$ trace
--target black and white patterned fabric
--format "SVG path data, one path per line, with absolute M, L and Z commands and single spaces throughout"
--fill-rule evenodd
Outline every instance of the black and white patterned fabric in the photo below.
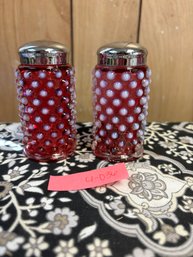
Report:
M 39 163 L 28 159 L 22 154 L 21 134 L 19 124 L 0 124 L 0 131 L 0 256 L 29 257 L 101 257 L 105 256 L 126 257 L 184 257 L 193 256 L 193 123 L 184 122 L 180 123 L 163 123 L 151 122 L 147 128 L 145 138 L 145 150 L 143 158 L 135 162 L 125 163 L 129 174 L 129 178 L 104 186 L 86 190 L 63 192 L 51 192 L 47 190 L 49 175 L 65 175 L 104 167 L 112 164 L 96 158 L 91 151 L 91 123 L 78 124 L 78 143 L 75 154 L 66 160 L 48 163 Z

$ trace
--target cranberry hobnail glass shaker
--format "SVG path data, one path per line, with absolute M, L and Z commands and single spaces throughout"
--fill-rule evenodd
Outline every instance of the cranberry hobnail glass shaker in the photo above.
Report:
M 27 157 L 41 161 L 46 161 L 57 160 L 65 158 L 73 152 L 76 146 L 75 109 L 75 89 L 74 72 L 72 67 L 68 62 L 68 52 L 65 46 L 59 43 L 46 41 L 33 41 L 35 42 L 27 43 L 19 48 L 19 54 L 21 63 L 16 71 L 16 80 L 19 103 L 20 120 L 21 120 L 23 135 L 24 151 Z
M 142 156 L 143 152 L 143 143 L 148 105 L 148 101 L 150 89 L 149 87 L 150 81 L 151 71 L 146 64 L 147 50 L 138 44 L 122 42 L 118 43 L 114 43 L 103 46 L 97 51 L 98 61 L 93 73 L 93 90 L 94 112 L 93 141 L 92 148 L 95 155 L 103 159 L 110 161 L 132 161 Z

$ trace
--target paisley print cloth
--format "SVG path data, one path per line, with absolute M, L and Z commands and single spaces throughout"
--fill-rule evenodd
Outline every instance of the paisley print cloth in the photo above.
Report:
M 161 123 L 153 122 L 148 124 L 145 136 L 145 151 L 143 157 L 136 162 L 126 163 L 129 175 L 129 179 L 87 190 L 63 192 L 51 192 L 47 191 L 49 175 L 65 175 L 94 169 L 111 165 L 111 163 L 98 159 L 91 153 L 91 123 L 78 124 L 78 143 L 75 154 L 66 160 L 48 163 L 40 163 L 27 159 L 22 152 L 22 135 L 19 124 L 0 124 L 0 131 L 0 256 L 28 257 L 32 256 L 39 257 L 43 256 L 70 257 L 78 256 L 85 257 L 101 257 L 105 256 L 126 257 L 168 257 L 193 256 L 193 123 L 186 122 L 178 123 Z

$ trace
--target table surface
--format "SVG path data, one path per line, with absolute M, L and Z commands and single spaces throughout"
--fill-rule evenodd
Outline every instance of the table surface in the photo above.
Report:
M 145 138 L 145 150 L 143 158 L 135 162 L 125 163 L 129 173 L 129 178 L 109 185 L 86 190 L 63 192 L 51 192 L 47 190 L 49 175 L 64 175 L 109 166 L 108 162 L 98 159 L 92 154 L 90 146 L 91 142 L 91 123 L 78 124 L 78 145 L 74 156 L 55 163 L 40 163 L 29 160 L 22 154 L 21 134 L 19 124 L 0 124 L 0 131 L 0 252 L 0 256 L 28 257 L 32 256 L 39 257 L 72 257 L 76 256 L 93 257 L 113 256 L 118 257 L 150 257 L 163 256 L 168 257 L 193 256 L 193 144 L 193 123 L 184 122 L 180 123 L 162 123 L 152 122 L 147 127 Z

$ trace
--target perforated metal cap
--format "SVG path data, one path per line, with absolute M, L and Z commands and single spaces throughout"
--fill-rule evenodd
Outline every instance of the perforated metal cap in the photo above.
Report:
M 136 43 L 120 42 L 114 42 L 116 43 L 111 43 L 103 46 L 99 48 L 97 52 L 98 58 L 98 63 L 99 65 L 112 66 L 137 66 L 146 64 L 147 54 L 148 54 L 147 49 Z
M 68 63 L 68 51 L 66 47 L 62 44 L 57 42 L 49 41 L 32 41 L 34 42 L 30 42 L 23 45 L 19 48 L 19 52 L 20 60 L 21 64 L 38 65 L 59 65 Z

